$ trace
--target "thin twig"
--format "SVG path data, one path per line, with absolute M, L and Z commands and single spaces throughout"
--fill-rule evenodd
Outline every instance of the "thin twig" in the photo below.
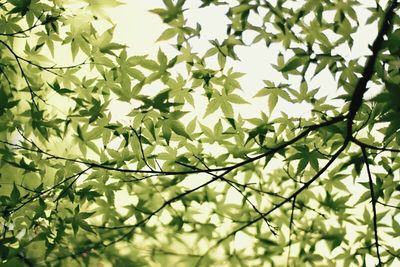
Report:
M 226 181 L 241 187 L 244 189 L 248 188 L 249 189 L 256 192 L 274 197 L 280 198 L 282 199 L 286 199 L 285 197 L 274 192 L 258 189 L 253 187 L 248 184 L 243 184 L 233 180 L 227 179 L 229 178 L 224 178 Z M 305 208 L 312 211 L 316 213 L 320 216 L 327 219 L 326 215 L 309 206 L 304 204 L 305 203 L 299 203 L 301 204 L 296 204 L 296 208 L 300 209 Z M 194 157 L 200 161 L 206 168 L 208 168 L 207 166 L 201 158 L 194 155 Z M 288 175 L 290 176 L 290 174 L 285 170 Z M 330 154 L 329 157 L 331 157 Z M 302 182 L 301 182 L 301 183 L 305 184 Z
M 262 213 L 255 205 L 240 189 L 236 187 L 236 185 L 229 180 L 222 176 L 219 176 L 218 178 L 223 181 L 225 182 L 237 191 L 253 209 L 256 213 L 262 216 Z M 275 236 L 278 234 L 277 233 L 274 226 L 272 226 L 268 219 L 264 217 L 264 221 L 270 230 L 273 235 Z M 177 162 L 177 163 L 190 168 L 197 169 L 196 167 L 188 165 L 183 163 Z M 211 172 L 207 172 L 214 177 L 216 177 L 218 176 Z
M 267 212 L 262 215 L 255 218 L 249 221 L 244 225 L 234 230 L 228 234 L 224 237 L 218 240 L 214 245 L 210 246 L 206 252 L 202 256 L 197 263 L 196 266 L 199 266 L 201 262 L 205 255 L 206 255 L 213 249 L 225 240 L 233 236 L 237 233 L 245 229 L 250 226 L 259 221 L 264 217 L 269 215 L 284 205 L 292 200 L 305 190 L 325 172 L 328 168 L 339 156 L 343 152 L 347 146 L 349 141 L 345 140 L 344 144 L 339 149 L 325 165 L 305 184 L 297 190 L 284 200 L 277 204 Z
M 377 265 L 382 266 L 382 263 L 379 250 L 378 229 L 377 221 L 376 200 L 374 192 L 374 185 L 372 179 L 372 177 L 368 160 L 368 156 L 366 150 L 364 146 L 361 146 L 364 162 L 366 166 L 368 176 L 370 192 L 371 194 L 371 198 L 373 213 L 373 219 L 374 233 L 376 250 L 379 264 Z
M 152 167 L 148 164 L 144 151 L 142 141 L 141 143 L 142 129 L 140 126 L 139 130 L 139 134 L 132 126 L 130 128 L 134 133 L 138 140 L 141 154 L 142 155 L 142 159 L 147 167 L 152 171 L 154 171 Z
M 292 233 L 292 227 L 294 218 L 294 214 L 296 202 L 296 197 L 294 197 L 292 201 L 291 214 L 289 224 L 289 238 L 288 249 L 287 264 L 286 266 L 288 267 L 289 265 L 291 250 L 292 241 L 291 237 Z
M 27 77 L 20 62 L 20 58 L 19 57 L 8 44 L 1 40 L 0 39 L 0 43 L 2 43 L 10 52 L 14 57 L 15 58 L 22 75 L 26 83 L 30 93 L 31 97 L 32 103 L 35 107 L 37 111 L 39 111 L 39 107 L 35 100 L 35 97 L 37 97 L 45 103 L 44 99 L 40 97 L 40 96 L 36 94 L 31 86 L 30 82 L 29 82 Z
M 286 18 L 282 15 L 280 11 L 275 8 L 269 1 L 265 0 L 264 1 L 264 7 L 268 8 L 271 12 L 272 13 L 281 20 L 283 24 L 286 24 L 287 22 Z M 295 33 L 292 29 L 292 27 L 287 27 L 291 34 L 292 34 L 296 41 L 299 41 L 299 39 Z
M 37 193 L 37 194 L 29 198 L 27 201 L 23 202 L 17 207 L 9 211 L 9 215 L 10 214 L 14 213 L 26 205 L 30 203 L 36 199 L 49 192 L 55 189 L 62 184 L 76 177 L 78 177 L 80 176 L 91 168 L 90 166 L 82 171 L 79 172 L 66 178 L 53 186 L 47 189 Z
M 26 29 L 11 33 L 0 33 L 0 36 L 4 36 L 16 38 L 25 38 L 29 37 L 27 35 L 19 36 L 19 34 L 23 34 L 34 29 L 35 28 L 44 25 L 45 23 L 41 22 L 43 23 L 38 24 L 38 21 L 39 23 L 41 17 L 42 17 L 44 13 L 41 13 L 40 15 L 32 26 L 27 28 Z
M 385 151 L 390 152 L 400 153 L 400 149 L 394 149 L 383 147 L 379 147 L 367 144 L 358 140 L 354 138 L 352 138 L 352 142 L 353 142 L 358 145 L 363 147 L 375 150 Z
M 386 204 L 377 200 L 376 203 L 377 203 L 384 206 L 397 209 L 400 209 L 400 206 L 396 206 L 388 204 Z

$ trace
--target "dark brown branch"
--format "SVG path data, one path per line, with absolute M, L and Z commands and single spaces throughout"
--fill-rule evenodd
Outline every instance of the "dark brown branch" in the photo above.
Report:
M 157 254 L 155 253 L 162 254 L 178 256 L 193 257 L 194 257 L 198 258 L 202 256 L 201 255 L 193 254 L 189 254 L 191 253 L 187 254 L 180 253 L 169 251 L 163 250 L 159 248 L 158 249 L 154 249 L 153 248 L 152 253 Z
M 3 68 L 0 68 L 1 73 L 2 73 L 6 80 L 9 86 L 10 87 L 11 87 L 11 83 L 12 84 L 9 78 L 4 71 Z M 8 65 L 4 65 L 2 66 L 6 66 Z
M 376 203 L 377 203 L 383 206 L 397 209 L 400 209 L 400 206 L 396 206 L 388 204 L 386 204 L 377 200 Z
M 354 138 L 352 138 L 352 142 L 353 142 L 358 145 L 363 147 L 375 150 L 385 151 L 390 152 L 400 153 L 400 149 L 392 149 L 384 147 L 379 147 L 367 144 L 358 140 Z
M 394 15 L 394 10 L 398 4 L 396 0 L 390 2 L 388 6 L 382 19 L 383 21 L 376 38 L 371 48 L 372 52 L 372 55 L 368 57 L 366 64 L 363 69 L 362 76 L 358 81 L 354 90 L 351 100 L 349 110 L 347 117 L 347 139 L 351 140 L 353 133 L 353 122 L 357 112 L 361 106 L 365 92 L 368 90 L 366 86 L 368 82 L 372 77 L 374 73 L 374 67 L 380 51 L 382 47 L 384 40 L 384 36 L 389 32 Z
M 287 264 L 286 266 L 288 267 L 289 265 L 290 256 L 291 250 L 292 241 L 291 237 L 292 233 L 292 229 L 294 217 L 294 213 L 296 204 L 296 197 L 294 197 L 292 201 L 291 214 L 289 224 L 289 238 L 288 249 Z
M 51 66 L 43 66 L 39 64 L 22 57 L 18 56 L 19 59 L 23 61 L 38 68 L 38 69 L 46 71 L 54 75 L 58 75 L 56 76 L 60 75 L 52 70 L 56 70 L 71 69 L 79 67 L 83 65 L 90 64 L 85 61 L 87 61 L 87 59 L 84 61 L 80 63 L 74 64 L 76 65 L 63 66 L 59 66 L 55 65 Z M 91 64 L 93 63 L 89 63 Z
M 392 252 L 389 248 L 384 248 L 387 253 L 396 258 L 399 258 L 400 260 L 400 254 L 396 254 Z
M 368 177 L 370 191 L 371 195 L 371 199 L 373 212 L 373 225 L 374 229 L 375 245 L 379 264 L 377 265 L 382 266 L 382 263 L 379 250 L 378 229 L 377 221 L 376 200 L 374 192 L 374 185 L 372 180 L 372 176 L 370 168 L 368 161 L 368 156 L 365 147 L 361 146 L 364 162 L 366 166 Z
M 248 204 L 252 207 L 255 212 L 261 216 L 262 216 L 262 213 L 248 197 L 239 189 L 232 183 L 228 180 L 227 179 L 223 179 L 223 177 L 220 177 L 221 180 L 226 182 L 227 183 L 238 192 L 239 192 Z M 266 224 L 271 232 L 274 236 L 277 236 L 276 227 L 275 227 L 269 222 L 267 218 L 263 217 L 263 219 Z

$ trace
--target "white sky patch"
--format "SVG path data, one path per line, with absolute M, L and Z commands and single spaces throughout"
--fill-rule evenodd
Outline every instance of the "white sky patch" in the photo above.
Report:
M 142 55 L 143 54 L 153 54 L 157 52 L 159 44 L 154 43 L 163 31 L 164 25 L 158 16 L 149 12 L 149 10 L 161 4 L 161 2 L 155 3 L 158 1 L 128 0 L 130 1 L 124 0 L 125 4 L 113 9 L 108 10 L 113 22 L 117 25 L 114 35 L 114 41 L 126 44 L 130 47 L 127 50 L 128 54 Z

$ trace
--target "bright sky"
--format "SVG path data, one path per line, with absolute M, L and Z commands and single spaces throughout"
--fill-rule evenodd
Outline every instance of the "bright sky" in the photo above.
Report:
M 167 28 L 158 16 L 149 12 L 150 9 L 164 5 L 161 1 L 124 0 L 126 4 L 109 10 L 109 14 L 116 25 L 115 40 L 129 46 L 128 52 L 132 54 L 149 54 L 155 56 L 160 46 L 166 54 L 174 55 L 177 51 L 167 42 L 155 43 L 158 37 Z M 263 80 L 284 81 L 281 76 L 271 65 L 275 63 L 276 57 L 281 48 L 278 44 L 267 48 L 261 42 L 255 45 L 238 47 L 236 51 L 241 61 L 233 62 L 228 60 L 228 66 L 234 66 L 234 70 L 247 74 L 240 79 L 244 94 L 249 98 L 264 86 Z M 228 10 L 225 6 L 198 8 L 202 3 L 197 0 L 190 0 L 184 5 L 189 9 L 185 13 L 189 25 L 193 26 L 198 22 L 202 27 L 201 38 L 194 41 L 192 50 L 204 53 L 210 47 L 209 40 L 216 39 L 222 40 L 225 35 L 228 20 L 225 15 Z M 362 14 L 367 6 L 374 6 L 374 1 L 364 0 L 362 6 L 358 7 L 360 24 L 357 32 L 353 34 L 355 42 L 351 51 L 344 45 L 338 47 L 335 52 L 339 53 L 350 59 L 358 58 L 359 56 L 369 54 L 368 44 L 372 43 L 376 30 L 376 24 L 364 25 L 367 17 Z M 318 94 L 323 95 L 337 96 L 336 83 L 328 70 L 325 70 L 311 80 L 310 85 L 312 89 L 321 87 Z M 243 105 L 239 112 L 245 117 L 255 116 L 262 107 L 266 108 L 265 98 L 251 99 L 252 105 Z M 291 116 L 307 116 L 312 106 L 305 104 L 292 104 L 290 109 L 278 105 L 277 110 L 281 110 Z M 262 13 L 259 17 L 249 17 L 251 22 L 258 25 L 262 23 Z M 255 35 L 247 32 L 244 36 L 245 43 L 249 44 Z M 292 78 L 292 83 L 299 83 L 299 78 Z M 300 1 L 290 3 L 290 5 L 299 5 Z M 377 91 L 370 90 L 368 94 L 373 94 Z M 292 56 L 285 53 L 286 57 Z M 336 34 L 332 33 L 332 37 Z

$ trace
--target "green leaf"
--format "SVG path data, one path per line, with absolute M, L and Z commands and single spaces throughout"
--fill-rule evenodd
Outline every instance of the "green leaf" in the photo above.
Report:
M 329 245 L 331 250 L 333 250 L 337 247 L 340 246 L 343 241 L 345 237 L 345 233 L 339 228 L 338 229 L 332 228 L 327 233 L 322 236 L 322 238 L 326 240 Z
M 170 124 L 172 131 L 179 135 L 183 136 L 189 139 L 190 140 L 192 140 L 190 136 L 187 133 L 184 126 L 181 122 L 177 121 L 172 121 Z
M 161 49 L 159 49 L 157 56 L 158 61 L 160 64 L 160 68 L 165 68 L 167 65 L 167 58 L 165 54 L 163 53 Z
M 11 100 L 11 97 L 7 95 L 4 91 L 0 89 L 0 116 L 4 114 L 7 111 L 5 110 L 11 109 L 16 106 L 19 102 L 20 100 L 9 101 Z
M 227 97 L 228 101 L 232 103 L 239 104 L 249 104 L 248 102 L 238 95 L 234 94 L 229 94 Z
M 171 129 L 172 128 L 168 127 L 165 123 L 162 128 L 162 135 L 164 139 L 165 139 L 167 144 L 169 144 L 171 137 Z
M 18 202 L 20 198 L 20 193 L 18 189 L 18 188 L 14 182 L 13 186 L 12 193 L 11 191 L 10 198 L 13 203 L 18 203 Z
M 61 95 L 65 95 L 71 93 L 75 92 L 74 91 L 66 88 L 61 88 L 57 80 L 52 84 L 54 85 L 52 85 L 48 83 L 48 84 L 50 87 L 51 88 L 59 94 Z
M 29 11 L 29 7 L 31 3 L 31 0 L 9 0 L 8 2 L 15 6 L 12 10 L 9 11 L 10 14 L 15 13 L 21 13 L 22 16 L 27 15 L 25 14 Z
M 272 112 L 276 106 L 278 102 L 278 96 L 276 94 L 270 93 L 272 94 L 269 94 L 268 100 L 268 104 L 269 112 L 272 113 Z
M 113 51 L 114 50 L 118 50 L 126 48 L 126 45 L 122 45 L 117 43 L 110 43 L 105 45 L 100 48 L 100 52 L 109 54 L 114 55 L 115 55 Z
M 147 1 L 163 24 L 157 40 L 167 42 L 148 55 L 134 55 L 143 36 L 126 35 L 136 42 L 126 45 L 118 40 L 126 27 L 116 24 L 127 21 L 115 20 L 125 12 L 141 17 L 141 7 L 134 12 L 126 9 L 136 6 L 128 0 L 121 8 L 111 10 L 122 3 L 115 0 L 77 0 L 63 1 L 3 0 L 0 4 L 0 177 L 0 254 L 2 266 L 35 266 L 61 259 L 53 265 L 168 266 L 248 266 L 269 265 L 310 266 L 364 266 L 377 261 L 371 201 L 376 199 L 378 228 L 395 239 L 400 235 L 400 224 L 396 216 L 400 186 L 398 182 L 400 137 L 399 18 L 388 1 L 371 6 L 360 5 L 355 1 L 330 1 L 308 0 L 296 5 L 283 1 L 249 1 L 200 0 L 194 3 L 208 8 L 197 10 L 191 1 L 179 0 Z M 355 31 L 364 27 L 364 19 L 357 12 L 368 14 L 366 20 L 378 29 L 370 35 L 370 41 L 381 40 L 381 47 L 370 46 L 370 60 L 348 59 L 348 48 L 361 41 Z M 389 266 L 400 251 L 380 236 L 382 260 Z M 374 197 L 370 191 L 361 144 L 365 143 L 372 172 Z M 207 20 L 211 27 L 222 26 L 218 39 L 212 39 L 201 24 Z M 347 138 L 349 106 L 354 107 L 353 138 Z M 362 96 L 369 87 L 376 87 L 375 97 Z M 264 61 L 265 57 L 276 64 L 271 73 Z M 147 31 L 153 30 L 142 18 L 138 22 Z M 147 250 L 142 253 L 129 243 L 141 245 Z M 222 25 L 214 25 L 213 17 L 221 17 Z M 257 55 L 247 63 L 246 51 Z M 252 66 L 246 73 L 237 72 L 245 65 Z M 372 66 L 374 70 L 371 77 L 363 75 Z M 289 239 L 293 249 L 287 256 Z M 347 230 L 358 229 L 353 237 Z M 274 227 L 280 234 L 273 237 Z M 319 248 L 326 243 L 327 251 Z
M 211 114 L 213 113 L 219 108 L 220 104 L 217 99 L 212 99 L 208 104 L 206 109 L 204 117 L 206 117 Z
M 157 42 L 162 41 L 168 40 L 172 38 L 178 33 L 176 29 L 172 28 L 168 28 L 170 29 L 166 29 L 160 36 L 157 40 Z
M 296 69 L 300 66 L 304 64 L 304 59 L 301 58 L 296 56 L 287 62 L 280 70 L 282 72 L 288 72 Z

